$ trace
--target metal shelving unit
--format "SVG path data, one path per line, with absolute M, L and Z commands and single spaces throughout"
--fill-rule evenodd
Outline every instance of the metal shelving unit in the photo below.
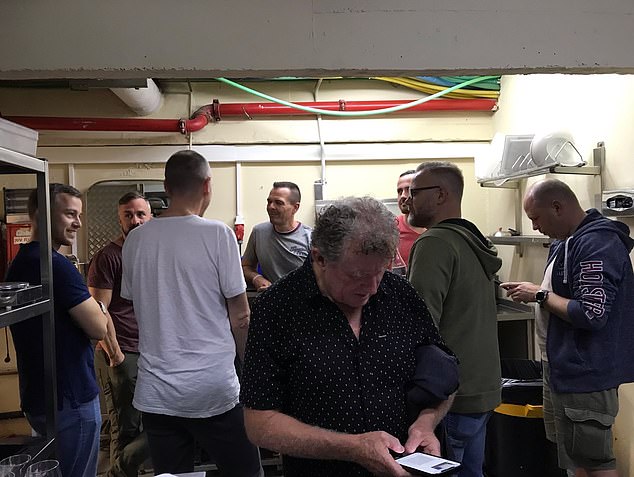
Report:
M 515 224 L 514 229 L 520 231 L 520 235 L 514 236 L 506 236 L 498 237 L 492 236 L 488 237 L 494 244 L 503 245 L 511 245 L 516 246 L 520 257 L 524 256 L 524 247 L 537 245 L 548 246 L 552 241 L 549 237 L 538 235 L 521 235 L 522 213 L 522 192 L 521 181 L 529 177 L 547 174 L 570 174 L 577 175 L 598 176 L 601 180 L 601 172 L 605 163 L 605 147 L 603 142 L 599 142 L 594 150 L 591 164 L 579 167 L 573 167 L 551 166 L 543 169 L 508 177 L 506 182 L 497 185 L 495 180 L 480 181 L 481 187 L 515 189 L 517 196 L 515 203 Z M 601 191 L 595 198 L 595 207 L 600 210 Z M 603 190 L 602 183 L 599 190 Z
M 54 310 L 52 292 L 52 261 L 51 234 L 49 218 L 50 210 L 48 187 L 48 163 L 43 160 L 0 147 L 0 174 L 32 174 L 36 175 L 39 210 L 38 223 L 40 250 L 40 271 L 42 290 L 42 297 L 36 302 L 8 310 L 0 311 L 0 328 L 30 319 L 40 319 L 43 331 L 44 371 L 44 384 L 46 404 L 46 435 L 40 438 L 21 437 L 0 440 L 0 445 L 27 449 L 35 461 L 53 455 L 55 451 L 55 439 L 57 399 L 55 345 Z

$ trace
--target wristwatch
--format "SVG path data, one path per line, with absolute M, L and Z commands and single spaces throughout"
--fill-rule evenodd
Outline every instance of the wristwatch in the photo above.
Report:
M 536 292 L 535 297 L 535 301 L 542 307 L 547 300 L 550 292 L 549 290 L 548 290 L 541 289 Z

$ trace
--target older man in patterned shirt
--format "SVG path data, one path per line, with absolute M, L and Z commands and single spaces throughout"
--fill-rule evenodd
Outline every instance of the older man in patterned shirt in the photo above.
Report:
M 433 430 L 449 407 L 451 399 L 442 401 L 434 408 L 422 410 L 416 419 L 408 419 L 405 385 L 414 373 L 416 366 L 415 349 L 421 345 L 443 345 L 424 302 L 404 279 L 386 271 L 398 244 L 398 234 L 393 217 L 382 204 L 371 198 L 350 198 L 337 202 L 324 210 L 318 218 L 312 237 L 311 254 L 303 266 L 280 280 L 259 297 L 254 304 L 247 346 L 241 398 L 245 405 L 245 423 L 249 437 L 257 445 L 282 452 L 285 477 L 408 475 L 395 461 L 392 454 L 410 453 L 420 448 L 426 452 L 439 454 L 441 448 Z

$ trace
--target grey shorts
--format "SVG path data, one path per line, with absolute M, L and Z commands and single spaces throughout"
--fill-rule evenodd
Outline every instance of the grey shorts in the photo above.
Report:
M 618 396 L 617 389 L 588 393 L 556 393 L 545 386 L 549 379 L 545 371 L 544 410 L 544 415 L 547 437 L 557 442 L 559 463 L 561 468 L 574 468 L 579 467 L 590 470 L 607 470 L 616 468 L 616 461 L 614 456 L 612 428 L 618 411 Z M 548 394 L 551 401 L 546 400 Z
M 550 383 L 550 375 L 549 366 L 547 361 L 542 361 L 543 369 L 543 415 L 546 438 L 550 441 L 556 444 L 556 435 L 554 411 L 552 401 Z

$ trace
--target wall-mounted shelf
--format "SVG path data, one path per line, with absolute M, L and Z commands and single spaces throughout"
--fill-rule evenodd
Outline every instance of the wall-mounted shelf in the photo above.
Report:
M 502 178 L 478 181 L 481 187 L 514 189 L 517 193 L 515 204 L 515 222 L 514 229 L 521 233 L 517 236 L 488 237 L 495 245 L 511 245 L 516 246 L 520 257 L 523 256 L 525 247 L 540 245 L 546 247 L 553 241 L 548 236 L 521 235 L 522 213 L 522 180 L 530 177 L 548 174 L 570 174 L 577 175 L 598 176 L 602 183 L 601 173 L 605 163 L 605 144 L 599 141 L 593 151 L 591 163 L 580 167 L 554 165 L 556 166 L 543 167 Z M 595 207 L 600 209 L 601 194 L 597 194 L 595 201 Z M 604 190 L 601 183 L 600 189 Z
M 494 179 L 478 181 L 482 187 L 501 188 L 519 188 L 519 181 L 531 177 L 547 174 L 563 174 L 586 175 L 601 175 L 601 165 L 587 165 L 578 167 L 553 165 L 548 167 L 537 169 L 527 172 L 522 172 L 515 175 L 511 175 Z M 495 184 L 504 180 L 504 183 Z

